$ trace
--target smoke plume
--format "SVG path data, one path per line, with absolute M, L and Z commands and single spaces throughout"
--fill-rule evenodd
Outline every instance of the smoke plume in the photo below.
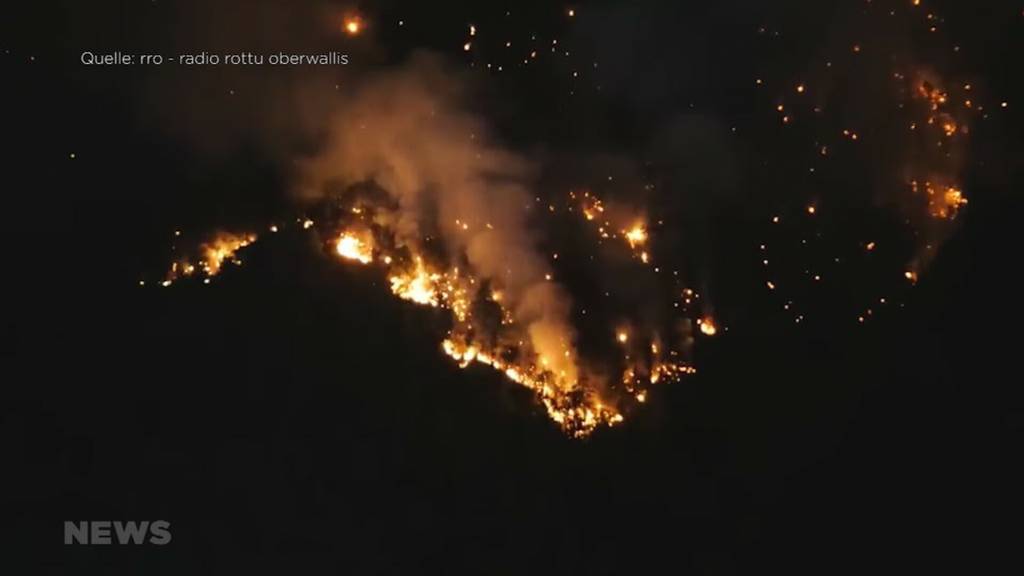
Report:
M 460 99 L 465 97 L 464 88 L 433 59 L 421 56 L 402 69 L 376 76 L 344 100 L 328 123 L 327 144 L 319 154 L 303 165 L 300 193 L 304 200 L 320 200 L 331 189 L 373 181 L 398 207 L 394 231 L 395 244 L 418 254 L 424 252 L 423 239 L 437 233 L 453 263 L 464 257 L 468 273 L 478 281 L 501 289 L 503 305 L 512 311 L 515 322 L 525 328 L 532 350 L 566 384 L 578 379 L 573 333 L 568 318 L 570 303 L 567 293 L 556 283 L 549 280 L 551 272 L 539 250 L 527 218 L 533 200 L 528 191 L 533 170 L 525 159 L 492 143 L 481 121 L 462 110 Z

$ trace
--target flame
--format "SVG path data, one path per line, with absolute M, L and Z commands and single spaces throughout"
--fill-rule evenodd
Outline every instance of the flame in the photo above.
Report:
M 623 415 L 613 407 L 608 405 L 594 394 L 586 394 L 575 382 L 566 382 L 555 373 L 543 367 L 517 365 L 502 360 L 500 354 L 487 353 L 473 345 L 469 345 L 446 338 L 442 343 L 442 350 L 464 368 L 472 363 L 476 363 L 491 367 L 511 381 L 528 388 L 537 393 L 550 418 L 561 426 L 571 436 L 579 438 L 589 435 L 600 425 L 613 426 L 624 421 Z
M 241 265 L 242 261 L 237 257 L 237 252 L 255 242 L 258 237 L 254 234 L 239 234 L 224 232 L 219 232 L 210 240 L 201 244 L 199 248 L 200 255 L 195 263 L 186 256 L 174 262 L 161 286 L 169 286 L 180 277 L 190 277 L 200 270 L 206 277 L 206 284 L 210 278 L 220 273 L 225 263 L 229 262 L 236 265 Z M 175 236 L 180 236 L 180 232 L 176 231 Z
M 933 215 L 942 218 L 951 218 L 955 217 L 960 208 L 968 204 L 968 200 L 963 196 L 962 191 L 954 187 L 950 186 L 946 190 L 942 197 L 942 202 L 938 205 L 938 209 L 932 211 Z
M 480 283 L 466 271 L 455 268 L 444 270 L 430 263 L 427 258 L 415 253 L 414 247 L 406 246 L 416 254 L 410 260 L 384 258 L 379 261 L 388 268 L 391 291 L 399 298 L 421 305 L 451 310 L 455 324 L 442 343 L 442 350 L 464 368 L 473 363 L 489 366 L 511 381 L 535 391 L 551 419 L 573 437 L 584 437 L 601 425 L 611 426 L 623 421 L 624 417 L 612 402 L 600 398 L 597 394 L 570 375 L 569 371 L 554 359 L 539 355 L 522 338 L 513 346 L 491 347 L 475 340 L 471 326 L 473 294 Z M 339 236 L 336 246 L 338 254 L 346 260 L 372 263 L 372 245 L 368 235 L 347 230 Z M 501 310 L 501 326 L 512 327 L 515 323 L 511 313 L 502 304 L 504 292 L 500 289 L 492 289 L 489 300 Z M 567 359 L 572 355 L 567 346 L 561 354 Z
M 440 305 L 438 295 L 437 284 L 442 278 L 440 274 L 428 272 L 424 266 L 421 258 L 416 258 L 417 267 L 412 274 L 393 275 L 390 279 L 392 292 L 400 298 L 424 305 L 436 307 Z
M 440 266 L 416 245 L 405 245 L 393 252 L 394 245 L 384 240 L 376 241 L 378 231 L 365 228 L 365 222 L 387 221 L 379 217 L 380 207 L 366 205 L 345 211 L 347 222 L 333 242 L 333 250 L 342 261 L 385 268 L 392 293 L 399 298 L 416 304 L 451 311 L 452 326 L 442 344 L 443 351 L 463 368 L 473 364 L 488 366 L 510 381 L 532 390 L 550 418 L 571 437 L 582 438 L 602 426 L 614 426 L 624 421 L 627 402 L 646 403 L 648 387 L 678 380 L 696 370 L 680 360 L 679 352 L 664 345 L 656 333 L 648 339 L 626 327 L 616 330 L 615 337 L 621 346 L 623 369 L 619 389 L 606 386 L 588 370 L 579 377 L 571 342 L 564 342 L 539 350 L 533 329 L 520 325 L 507 303 L 507 288 L 494 278 L 485 283 L 478 280 L 468 268 Z M 241 263 L 236 253 L 256 240 L 256 236 L 223 233 L 201 246 L 202 259 L 196 264 L 184 259 L 173 263 L 171 275 L 161 284 L 168 287 L 177 275 L 188 276 L 201 271 L 210 276 L 219 272 L 225 262 Z M 498 311 L 500 328 L 494 338 L 483 340 L 474 322 L 474 303 L 483 300 Z M 638 223 L 623 236 L 638 245 L 648 240 L 645 228 Z M 300 218 L 296 220 L 305 230 L 311 228 L 314 221 Z M 702 319 L 701 324 L 705 335 L 713 325 L 709 319 Z M 683 292 L 687 299 L 699 297 L 691 288 Z M 602 206 L 596 199 L 592 206 Z
M 632 228 L 625 233 L 625 237 L 632 249 L 645 243 L 648 238 L 648 233 L 642 224 L 635 224 Z
M 363 264 L 368 264 L 373 261 L 372 254 L 372 242 L 361 238 L 350 232 L 346 232 L 341 234 L 336 243 L 336 252 L 342 257 L 351 260 L 357 261 Z
M 714 320 L 714 319 L 709 316 L 705 316 L 704 318 L 697 320 L 701 331 L 705 335 L 710 336 L 714 336 L 718 333 L 718 329 Z
M 449 114 L 443 101 L 429 98 L 437 89 L 396 82 L 366 92 L 366 106 L 355 105 L 341 119 L 359 119 L 360 135 L 341 129 L 332 150 L 307 170 L 318 180 L 375 180 L 389 202 L 360 201 L 317 230 L 341 230 L 332 247 L 341 261 L 370 265 L 387 279 L 394 296 L 410 303 L 442 310 L 448 326 L 440 348 L 461 367 L 485 365 L 512 382 L 532 390 L 552 420 L 574 437 L 586 436 L 599 426 L 613 426 L 623 421 L 625 411 L 647 401 L 652 387 L 696 372 L 681 353 L 657 333 L 669 324 L 630 318 L 621 327 L 607 326 L 597 334 L 615 337 L 608 347 L 616 357 L 591 365 L 576 357 L 573 327 L 559 288 L 560 266 L 574 251 L 547 257 L 528 245 L 533 233 L 519 217 L 504 218 L 530 202 L 522 169 L 509 169 L 517 155 L 479 144 L 475 123 L 461 113 Z M 913 155 L 906 172 L 923 182 L 912 181 L 919 217 L 950 221 L 968 203 L 950 161 L 937 168 L 933 157 L 956 158 L 970 128 L 964 109 L 982 112 L 981 100 L 964 100 L 930 80 L 914 79 L 901 86 L 906 99 L 913 139 L 923 141 L 932 152 Z M 570 212 L 581 212 L 598 245 L 613 238 L 615 251 L 631 250 L 636 261 L 652 265 L 651 229 L 662 230 L 663 221 L 647 223 L 644 210 L 622 210 L 590 193 L 571 194 Z M 226 262 L 241 264 L 237 252 L 257 239 L 254 235 L 225 234 L 201 246 L 199 260 L 178 259 L 161 285 L 169 286 L 178 276 L 217 275 Z M 699 294 L 688 288 L 677 278 L 672 303 L 686 312 L 712 309 Z M 416 207 L 421 189 L 439 187 L 437 213 L 420 214 Z M 880 134 L 867 125 L 842 129 L 842 138 L 857 143 Z M 783 124 L 796 124 L 802 116 L 797 101 L 776 106 Z M 723 330 L 709 313 L 695 321 L 700 333 L 711 338 Z M 341 32 L 353 36 L 364 32 L 365 22 L 353 14 L 344 18 Z M 388 101 L 393 94 L 412 93 L 415 106 Z M 473 51 L 477 29 L 471 24 L 462 50 Z M 788 86 L 798 94 L 814 93 L 815 87 L 799 81 Z M 920 258 L 904 273 L 908 282 L 917 283 Z M 773 277 L 766 287 L 782 292 L 787 282 Z M 551 215 L 563 206 L 556 200 L 549 204 L 536 200 Z M 834 156 L 825 141 L 815 148 L 822 157 Z M 823 214 L 814 203 L 804 206 L 807 216 Z M 693 340 L 688 321 L 681 350 Z M 874 240 L 862 245 L 869 253 L 876 250 Z M 313 226 L 312 220 L 298 221 L 305 230 Z M 490 187 L 491 175 L 503 185 Z M 405 108 L 413 108 L 412 117 L 404 118 Z M 781 224 L 781 216 L 774 215 L 771 222 Z M 430 123 L 442 128 L 431 132 Z
M 644 221 L 635 221 L 628 223 L 622 219 L 614 223 L 615 217 L 608 218 L 605 205 L 601 199 L 589 191 L 580 194 L 570 191 L 569 196 L 585 219 L 589 222 L 597 221 L 597 231 L 601 239 L 618 238 L 619 234 L 629 246 L 635 257 L 645 264 L 650 264 L 652 259 L 650 253 L 646 249 L 650 236 Z M 624 226 L 617 235 L 614 231 L 613 226 Z M 549 208 L 553 211 L 553 205 Z M 570 211 L 575 210 L 571 206 Z
M 507 379 L 534 391 L 549 416 L 569 435 L 579 438 L 588 435 L 599 426 L 612 426 L 625 420 L 619 405 L 623 398 L 616 393 L 605 398 L 591 382 L 593 375 L 581 380 L 576 374 L 574 354 L 568 342 L 563 342 L 560 351 L 549 349 L 542 355 L 532 344 L 531 335 L 523 334 L 512 312 L 506 305 L 506 291 L 501 285 L 491 285 L 488 291 L 480 293 L 485 286 L 466 269 L 457 267 L 443 268 L 421 253 L 418 247 L 406 245 L 411 257 L 382 257 L 375 261 L 386 268 L 392 293 L 399 298 L 419 305 L 448 310 L 452 313 L 453 324 L 442 344 L 442 350 L 463 368 L 476 364 L 490 367 Z M 645 402 L 645 387 L 672 380 L 694 372 L 693 368 L 673 358 L 661 358 L 666 349 L 656 337 L 645 345 L 651 353 L 647 361 L 631 353 L 632 340 L 626 328 L 616 331 L 616 339 L 622 344 L 626 368 L 622 381 L 627 397 L 638 403 Z M 343 259 L 367 264 L 372 262 L 372 239 L 369 234 L 347 229 L 338 238 L 336 249 Z M 473 323 L 474 305 L 478 294 L 500 312 L 500 339 L 483 341 Z M 376 209 L 368 207 L 367 215 L 372 215 Z M 465 223 L 459 220 L 455 226 L 461 229 Z M 677 356 L 677 352 L 669 350 L 668 355 Z
M 344 24 L 344 29 L 347 34 L 354 36 L 359 34 L 363 28 L 363 23 L 361 18 L 357 16 L 351 16 L 346 18 Z
M 655 320 L 640 321 L 627 317 L 623 328 L 608 330 L 618 341 L 613 357 L 589 358 L 577 353 L 570 302 L 559 282 L 559 266 L 572 257 L 570 252 L 540 252 L 530 244 L 531 232 L 517 215 L 505 213 L 523 204 L 515 188 L 510 193 L 515 203 L 506 202 L 491 210 L 492 199 L 483 189 L 446 205 L 444 221 L 416 212 L 403 204 L 404 196 L 394 194 L 378 199 L 355 188 L 324 198 L 324 207 L 334 220 L 316 221 L 314 232 L 332 230 L 323 245 L 343 263 L 370 266 L 370 273 L 379 272 L 397 299 L 438 310 L 448 324 L 440 348 L 462 368 L 482 364 L 508 380 L 531 390 L 552 420 L 571 437 L 584 437 L 599 427 L 620 424 L 629 410 L 646 401 L 650 387 L 677 380 L 696 371 L 684 361 L 693 338 L 686 332 L 676 344 L 665 342 L 654 330 L 668 328 Z M 596 232 L 596 241 L 614 237 L 618 251 L 627 245 L 638 261 L 651 262 L 651 240 L 646 222 L 632 209 L 627 216 L 606 208 L 601 199 L 587 192 L 573 198 L 569 211 L 580 210 Z M 174 274 L 189 274 L 198 269 L 218 270 L 224 261 L 237 261 L 234 252 L 255 239 L 255 235 L 217 246 L 207 268 L 178 261 Z M 313 219 L 292 219 L 306 231 L 314 227 Z M 548 214 L 560 210 L 564 205 L 556 201 L 546 204 Z M 353 140 L 346 151 L 361 150 L 365 143 Z M 687 289 L 687 304 L 701 296 Z M 435 168 L 444 172 L 452 168 L 445 163 Z M 395 152 L 385 145 L 384 156 Z M 683 285 L 670 292 L 679 295 Z
M 241 249 L 246 247 L 256 240 L 256 235 L 238 235 L 223 233 L 210 242 L 202 247 L 205 259 L 199 262 L 207 276 L 214 276 L 219 273 L 225 260 L 229 260 L 237 264 L 241 263 L 236 257 L 236 253 Z
M 584 192 L 583 195 L 581 210 L 587 221 L 593 221 L 605 212 L 605 208 L 601 200 L 589 192 Z M 570 191 L 570 196 L 574 199 L 576 198 L 576 194 Z

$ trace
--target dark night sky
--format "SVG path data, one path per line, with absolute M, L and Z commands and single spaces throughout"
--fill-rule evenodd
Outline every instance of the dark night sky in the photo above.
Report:
M 560 4 L 416 2 L 288 5 L 272 2 L 104 2 L 9 6 L 0 28 L 5 120 L 3 382 L 0 404 L 1 572 L 14 574 L 119 573 L 580 573 L 923 572 L 956 565 L 977 573 L 1013 572 L 1020 532 L 1019 457 L 1024 419 L 1015 330 L 1022 322 L 1017 264 L 1021 210 L 1024 17 L 1016 2 L 925 2 L 945 19 L 937 46 L 961 45 L 963 53 L 938 60 L 952 77 L 969 77 L 1008 109 L 974 125 L 961 179 L 972 200 L 914 289 L 880 277 L 904 264 L 912 243 L 877 184 L 893 150 L 883 145 L 837 158 L 823 175 L 807 176 L 808 125 L 780 128 L 773 93 L 758 89 L 753 78 L 817 81 L 815 64 L 851 39 L 901 50 L 934 42 L 880 21 L 859 2 L 585 2 L 571 22 Z M 320 117 L 335 96 L 374 72 L 399 67 L 417 50 L 436 52 L 469 91 L 466 106 L 488 121 L 497 140 L 538 164 L 537 195 L 588 186 L 614 199 L 645 201 L 676 223 L 663 254 L 710 293 L 730 332 L 694 348 L 697 375 L 661 388 L 626 424 L 577 442 L 561 434 L 525 390 L 479 367 L 462 371 L 437 351 L 444 317 L 394 299 L 373 271 L 336 265 L 308 236 L 292 230 L 246 251 L 244 267 L 228 267 L 214 284 L 139 290 L 139 277 L 157 278 L 169 260 L 168 237 L 175 228 L 198 234 L 217 226 L 255 226 L 291 211 L 292 160 L 321 146 Z M 792 268 L 871 238 L 895 249 L 879 268 L 844 266 L 826 289 L 799 295 L 809 320 L 798 326 L 764 287 L 758 247 L 770 233 L 780 242 L 823 233 L 813 249 L 780 254 Z M 80 52 L 202 49 L 335 50 L 350 53 L 354 64 L 339 70 L 88 68 L 78 63 Z M 174 541 L 165 547 L 62 547 L 64 519 L 169 519 Z M 852 72 L 833 81 L 834 106 L 866 126 L 886 114 Z M 482 67 L 503 60 L 503 40 L 524 41 L 556 37 L 573 55 L 544 54 L 534 66 L 495 73 Z M 854 322 L 864 295 L 890 289 L 904 304 L 862 327 Z M 773 232 L 772 214 L 799 215 L 808 201 L 822 201 L 822 221 Z M 323 23 L 354 9 L 370 24 L 364 35 L 350 39 Z M 468 22 L 481 28 L 473 54 L 462 52 Z M 656 182 L 658 192 L 641 198 L 633 184 Z M 593 62 L 583 81 L 570 76 Z

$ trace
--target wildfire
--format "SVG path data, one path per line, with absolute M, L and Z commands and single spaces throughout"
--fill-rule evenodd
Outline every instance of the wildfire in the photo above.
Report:
M 351 260 L 357 261 L 363 264 L 368 264 L 373 261 L 372 254 L 372 243 L 359 237 L 349 232 L 344 232 L 338 239 L 336 243 L 336 252 L 342 257 Z
M 417 258 L 415 271 L 409 274 L 394 275 L 390 277 L 391 289 L 393 293 L 399 297 L 419 304 L 437 307 L 441 303 L 438 297 L 437 285 L 442 278 L 441 274 L 428 272 L 423 264 L 422 259 Z
M 454 324 L 442 344 L 442 350 L 464 368 L 473 363 L 491 367 L 509 380 L 535 391 L 552 420 L 573 437 L 585 437 L 600 425 L 611 426 L 623 421 L 624 417 L 613 402 L 601 399 L 594 390 L 581 384 L 559 359 L 571 359 L 571 351 L 566 347 L 557 358 L 540 354 L 521 337 L 504 339 L 515 343 L 492 348 L 476 339 L 472 325 L 472 303 L 480 282 L 466 271 L 456 267 L 445 270 L 434 265 L 414 250 L 411 261 L 386 257 L 379 261 L 388 268 L 391 291 L 399 298 L 421 305 L 451 310 Z M 343 259 L 368 264 L 372 261 L 373 243 L 368 235 L 345 230 L 336 241 L 336 251 Z M 495 286 L 489 293 L 489 302 L 501 311 L 501 325 L 514 332 L 516 324 L 512 313 L 503 306 L 504 292 Z M 657 369 L 659 377 L 686 373 L 667 364 Z
M 248 246 L 257 239 L 255 235 L 245 235 L 223 234 L 203 246 L 204 259 L 200 263 L 205 273 L 209 276 L 217 275 L 226 259 L 239 265 L 240 261 L 236 257 L 237 251 Z
M 529 195 L 529 176 L 512 153 L 487 145 L 480 136 L 452 138 L 448 126 L 467 126 L 465 115 L 453 110 L 426 85 L 417 95 L 430 106 L 403 106 L 404 98 L 392 101 L 390 95 L 409 91 L 385 81 L 347 106 L 338 123 L 365 126 L 365 130 L 336 132 L 319 159 L 306 166 L 310 188 L 324 193 L 319 205 L 303 207 L 317 218 L 278 219 L 275 225 L 283 233 L 288 225 L 323 237 L 322 246 L 341 263 L 368 266 L 367 274 L 379 273 L 395 298 L 438 311 L 431 318 L 446 323 L 440 348 L 460 366 L 486 365 L 508 380 L 530 389 L 553 421 L 571 437 L 584 437 L 599 427 L 618 425 L 629 411 L 648 398 L 648 389 L 693 373 L 686 360 L 693 339 L 682 317 L 649 318 L 642 299 L 680 293 L 682 284 L 667 292 L 647 291 L 621 303 L 622 318 L 594 318 L 605 323 L 613 354 L 604 356 L 578 346 L 577 312 L 587 313 L 568 291 L 572 284 L 560 278 L 572 276 L 574 251 L 542 250 L 529 209 L 535 204 L 546 208 L 545 216 L 566 210 L 583 214 L 598 246 L 606 239 L 615 239 L 614 252 L 630 249 L 638 261 L 651 262 L 650 234 L 641 208 L 613 209 L 591 194 L 571 195 L 573 204 Z M 174 274 L 216 273 L 224 262 L 240 262 L 235 253 L 256 238 L 238 235 L 213 242 L 201 262 L 177 261 Z M 437 187 L 430 203 L 414 201 L 419 190 Z M 393 122 L 395 115 L 408 114 L 420 122 Z M 602 254 L 594 249 L 588 260 L 600 266 Z M 363 27 L 358 20 L 346 24 L 351 34 Z M 335 188 L 336 176 L 351 185 Z M 662 340 L 659 332 L 672 335 L 672 341 Z M 409 142 L 409 146 L 392 146 L 395 141 Z M 376 186 L 355 184 L 373 180 Z
M 683 361 L 682 353 L 665 344 L 657 334 L 647 335 L 633 325 L 613 331 L 621 354 L 617 364 L 622 370 L 620 381 L 610 383 L 597 374 L 606 373 L 579 364 L 572 343 L 563 336 L 572 332 L 561 326 L 541 328 L 520 321 L 515 305 L 523 299 L 515 285 L 508 286 L 497 276 L 483 281 L 474 274 L 473 266 L 445 264 L 437 255 L 432 256 L 416 241 L 395 242 L 395 230 L 380 223 L 394 220 L 381 214 L 389 208 L 365 202 L 343 211 L 336 226 L 341 230 L 329 245 L 341 261 L 383 268 L 393 294 L 404 301 L 449 311 L 451 324 L 441 349 L 464 369 L 472 364 L 488 366 L 507 379 L 532 390 L 550 418 L 569 435 L 580 439 L 600 427 L 623 423 L 625 410 L 647 401 L 649 388 L 693 374 L 695 369 Z M 255 235 L 221 233 L 200 246 L 201 259 L 194 263 L 184 258 L 174 263 L 164 286 L 169 286 L 178 275 L 217 274 L 226 262 L 241 263 L 236 253 L 256 240 Z M 638 222 L 621 235 L 631 246 L 639 247 L 648 241 L 647 229 Z M 496 331 L 484 330 L 476 317 L 482 306 L 496 312 Z M 596 215 L 605 211 L 599 200 L 590 196 L 588 202 Z M 297 218 L 297 227 L 308 231 L 315 225 L 311 219 Z M 700 320 L 702 333 L 715 333 L 710 318 Z M 547 278 L 541 285 L 554 285 L 553 273 L 539 273 L 536 279 Z M 472 235 L 474 228 L 459 219 L 457 228 Z M 488 223 L 480 228 L 490 234 L 496 228 Z M 687 298 L 699 298 L 694 291 L 686 289 Z M 556 252 L 551 260 L 562 260 Z
M 172 263 L 171 267 L 165 279 L 160 285 L 169 286 L 180 277 L 191 277 L 199 271 L 206 276 L 204 282 L 208 284 L 209 278 L 218 275 L 226 262 L 241 266 L 242 261 L 237 257 L 237 252 L 255 242 L 258 237 L 254 234 L 239 234 L 220 232 L 212 240 L 202 243 L 199 248 L 199 258 L 194 262 L 187 257 L 183 257 Z M 180 236 L 180 232 L 176 232 L 175 236 Z
M 583 393 L 577 382 L 566 382 L 557 374 L 543 367 L 510 363 L 502 359 L 500 353 L 488 353 L 473 345 L 464 344 L 446 338 L 442 343 L 442 350 L 464 368 L 473 363 L 488 366 L 501 373 L 508 379 L 537 393 L 550 418 L 561 426 L 570 435 L 577 438 L 585 437 L 600 425 L 613 426 L 624 421 L 623 415 L 613 407 L 608 405 L 595 395 Z

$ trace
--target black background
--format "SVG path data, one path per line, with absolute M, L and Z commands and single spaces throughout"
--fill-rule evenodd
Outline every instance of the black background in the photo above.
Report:
M 959 567 L 975 573 L 1019 570 L 1022 403 L 1019 370 L 1020 133 L 1010 113 L 977 129 L 967 175 L 972 204 L 903 309 L 863 328 L 832 321 L 832 303 L 862 289 L 854 280 L 817 304 L 822 321 L 796 327 L 755 285 L 761 224 L 778 201 L 753 202 L 742 192 L 714 211 L 704 243 L 731 331 L 696 348 L 697 375 L 656 391 L 643 412 L 582 442 L 564 438 L 523 390 L 482 369 L 460 370 L 436 350 L 441 316 L 394 301 L 373 271 L 336 266 L 309 236 L 293 229 L 246 252 L 244 267 L 227 269 L 215 284 L 139 289 L 140 274 L 154 278 L 165 261 L 170 230 L 266 219 L 287 210 L 286 175 L 265 150 L 243 144 L 209 155 L 140 119 L 141 88 L 152 71 L 84 69 L 76 59 L 89 41 L 140 43 L 161 24 L 160 6 L 125 2 L 87 7 L 23 6 L 4 16 L 4 67 L 3 372 L 0 430 L 3 541 L 0 558 L 6 573 L 527 573 L 761 572 L 891 573 Z M 808 1 L 704 6 L 680 3 L 620 8 L 634 26 L 631 56 L 609 56 L 605 92 L 567 103 L 557 68 L 484 82 L 479 102 L 505 142 L 564 150 L 627 150 L 646 140 L 683 100 L 726 124 L 755 130 L 773 119 L 750 91 L 753 72 L 823 41 L 830 9 Z M 948 3 L 938 5 L 970 53 L 964 63 L 1014 106 L 1024 105 L 1019 73 L 1023 19 L 1014 3 Z M 459 57 L 465 22 L 497 21 L 502 8 L 453 3 L 410 7 L 391 4 L 362 9 L 377 22 L 429 22 L 403 37 L 381 29 L 366 60 L 387 67 L 423 45 Z M 165 547 L 61 547 L 64 519 L 169 520 L 174 541 Z M 736 144 L 741 191 L 751 187 L 765 141 L 741 136 Z M 787 44 L 765 52 L 754 33 L 764 21 L 784 30 Z M 560 33 L 549 7 L 515 6 L 545 32 Z M 769 181 L 757 197 L 780 198 L 787 193 Z M 238 7 L 239 27 L 259 18 Z M 598 2 L 592 10 L 615 14 L 619 7 Z M 683 66 L 665 55 L 690 54 Z

